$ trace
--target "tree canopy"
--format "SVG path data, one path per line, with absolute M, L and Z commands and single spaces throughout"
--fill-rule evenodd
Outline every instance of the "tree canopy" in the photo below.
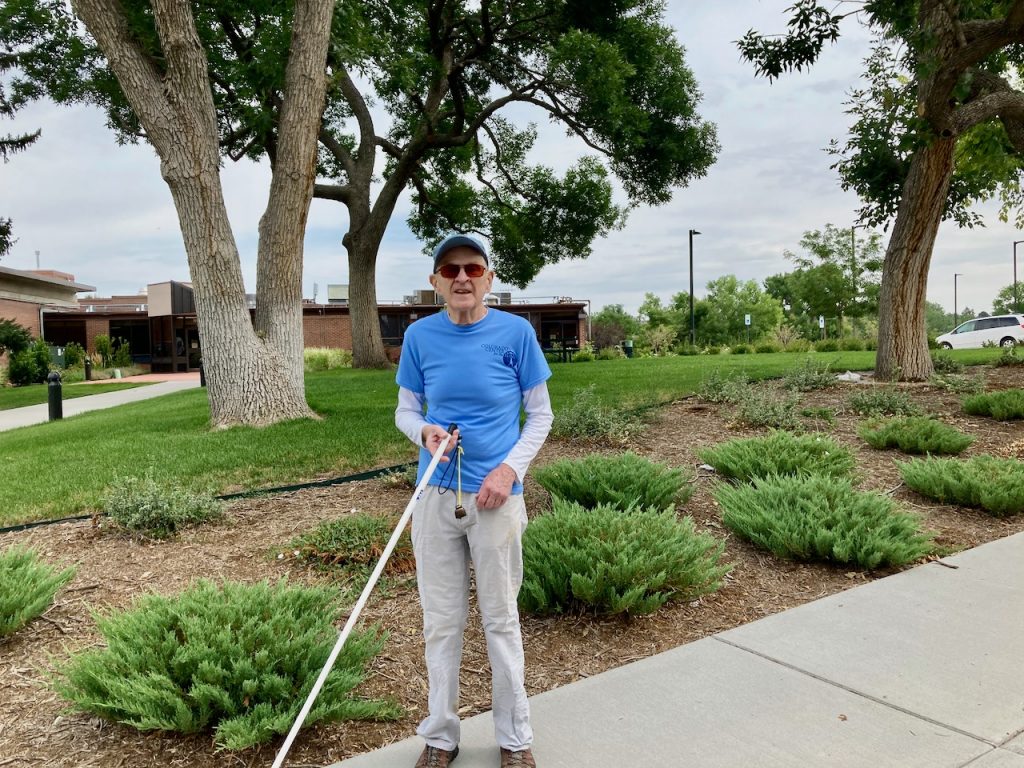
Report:
M 588 256 L 594 239 L 621 225 L 629 205 L 665 203 L 674 189 L 706 173 L 718 149 L 714 127 L 696 113 L 701 93 L 670 27 L 664 24 L 662 0 L 618 0 L 613 3 L 537 0 L 513 3 L 388 0 L 336 4 L 327 63 L 330 79 L 321 128 L 316 196 L 345 204 L 356 362 L 385 363 L 377 324 L 374 276 L 377 249 L 401 193 L 411 189 L 415 208 L 409 224 L 428 245 L 447 230 L 474 231 L 490 238 L 493 264 L 501 280 L 523 287 L 548 263 Z M 190 2 L 207 59 L 223 154 L 231 159 L 267 157 L 275 163 L 292 5 L 288 0 Z M 24 16 L 45 8 L 55 15 L 48 25 L 58 56 L 30 77 L 36 88 L 59 101 L 90 101 L 103 106 L 121 141 L 138 141 L 145 133 L 88 35 L 67 38 L 68 19 L 61 17 L 57 0 L 11 0 Z M 530 111 L 559 125 L 592 152 L 560 171 L 529 160 L 537 129 L 518 120 Z M 159 45 L 148 0 L 122 0 L 133 34 L 158 63 Z M 624 206 L 613 201 L 611 174 L 620 181 L 628 199 Z M 518 104 L 517 123 L 505 113 Z
M 799 0 L 790 9 L 787 34 L 770 38 L 751 29 L 738 43 L 743 56 L 754 63 L 756 72 L 772 78 L 787 70 L 808 67 L 820 56 L 826 43 L 837 39 L 844 16 L 860 15 L 875 33 L 875 51 L 865 64 L 869 88 L 853 92 L 851 112 L 858 118 L 845 145 L 832 144 L 842 185 L 857 192 L 863 202 L 861 220 L 876 226 L 892 221 L 879 296 L 879 340 L 876 373 L 880 378 L 926 379 L 933 370 L 927 347 L 925 300 L 928 269 L 940 220 L 951 217 L 964 227 L 980 222 L 969 205 L 998 195 L 1003 200 L 1003 217 L 1014 214 L 1022 221 L 1021 157 L 1024 150 L 1024 92 L 1019 88 L 1024 49 L 1024 0 L 873 0 L 836 6 L 853 10 L 836 14 L 814 0 Z

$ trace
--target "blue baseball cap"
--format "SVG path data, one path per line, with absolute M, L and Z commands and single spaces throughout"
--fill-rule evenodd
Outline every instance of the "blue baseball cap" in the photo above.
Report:
M 468 247 L 478 252 L 484 259 L 486 264 L 489 266 L 489 258 L 486 248 L 481 241 L 470 235 L 456 233 L 452 233 L 445 237 L 433 250 L 432 254 L 434 267 L 433 271 L 436 272 L 443 256 L 452 249 L 459 247 Z

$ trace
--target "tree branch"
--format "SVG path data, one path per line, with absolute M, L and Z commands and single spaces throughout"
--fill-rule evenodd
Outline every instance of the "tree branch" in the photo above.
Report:
M 355 172 L 355 163 L 350 153 L 346 147 L 337 140 L 334 136 L 327 128 L 322 126 L 319 132 L 318 137 L 319 141 L 341 165 L 350 179 Z
M 1002 121 L 1018 122 L 1024 119 L 1024 94 L 1012 88 L 1008 82 L 1000 77 L 984 70 L 971 71 L 974 87 L 971 92 L 979 95 L 953 111 L 950 123 L 956 133 L 960 134 L 974 126 L 998 116 Z
M 313 194 L 314 198 L 332 200 L 340 202 L 347 206 L 353 199 L 354 191 L 351 185 L 337 185 L 315 184 Z
M 374 148 L 377 143 L 371 114 L 362 95 L 351 78 L 349 72 L 343 67 L 339 67 L 337 75 L 343 96 L 355 115 L 360 131 L 360 140 L 356 158 L 353 162 L 351 174 L 355 169 L 356 162 L 365 173 L 372 174 L 374 158 Z

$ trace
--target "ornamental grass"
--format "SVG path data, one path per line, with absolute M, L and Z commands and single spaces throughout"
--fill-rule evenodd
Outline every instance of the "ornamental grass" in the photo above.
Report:
M 979 508 L 997 517 L 1004 517 L 1024 512 L 1024 462 L 1014 459 L 981 455 L 965 460 L 929 458 L 898 462 L 898 467 L 907 486 L 924 496 L 941 502 Z
M 36 552 L 25 547 L 15 546 L 0 552 L 0 637 L 10 635 L 46 611 L 53 601 L 57 591 L 75 576 L 75 568 L 59 570 L 40 560 Z
M 854 469 L 855 461 L 850 451 L 829 438 L 819 435 L 797 435 L 784 431 L 773 431 L 766 436 L 743 439 L 736 439 L 696 451 L 700 460 L 712 466 L 719 474 L 743 482 L 759 477 L 805 473 L 838 476 L 848 475 Z
M 589 510 L 577 503 L 555 497 L 552 511 L 533 518 L 523 537 L 524 579 L 518 602 L 527 614 L 586 613 L 623 616 L 650 614 L 670 600 L 688 600 L 716 590 L 731 566 L 720 562 L 725 544 L 708 534 L 696 532 L 691 518 L 678 519 L 670 507 L 664 510 L 635 508 L 624 510 L 604 503 Z
M 141 477 L 121 477 L 114 480 L 103 498 L 102 509 L 117 526 L 140 537 L 155 539 L 171 538 L 182 528 L 221 518 L 224 505 L 207 492 L 201 492 L 158 483 L 150 471 Z
M 964 399 L 963 404 L 963 410 L 968 414 L 985 416 L 1001 421 L 1024 419 L 1024 389 L 1010 389 L 971 396 Z
M 669 467 L 665 464 L 652 462 L 631 452 L 615 456 L 591 455 L 579 460 L 561 460 L 536 469 L 533 473 L 533 478 L 553 496 L 578 503 L 585 508 L 592 508 L 605 503 L 623 509 L 631 507 L 654 507 L 661 509 L 688 501 L 693 492 L 693 474 L 687 470 Z
M 921 558 L 932 550 L 931 536 L 921 531 L 919 518 L 899 511 L 891 498 L 876 493 L 855 491 L 849 479 L 826 476 L 801 475 L 755 478 L 752 483 L 737 486 L 722 484 L 714 494 L 723 511 L 722 521 L 738 535 L 782 558 L 809 561 L 823 561 L 867 569 L 903 565 Z
M 869 422 L 858 429 L 859 435 L 874 448 L 882 450 L 895 448 L 905 453 L 914 454 L 957 454 L 963 451 L 974 441 L 973 437 L 929 417 L 903 417 L 880 423 Z
M 341 613 L 337 589 L 290 586 L 282 580 L 274 584 L 213 583 L 203 579 L 178 596 L 146 595 L 126 610 L 95 616 L 106 647 L 84 651 L 58 667 L 53 685 L 76 709 L 144 731 L 166 731 L 190 734 L 211 731 L 216 746 L 236 751 L 269 741 L 290 728 L 337 640 L 337 630 L 332 622 Z M 402 710 L 393 702 L 358 698 L 351 693 L 364 680 L 369 662 L 381 650 L 385 637 L 373 629 L 350 635 L 306 721 L 306 726 L 323 721 L 399 718 Z

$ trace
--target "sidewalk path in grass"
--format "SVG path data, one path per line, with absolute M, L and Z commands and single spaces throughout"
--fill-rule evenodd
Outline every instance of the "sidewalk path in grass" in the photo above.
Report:
M 119 380 L 107 380 L 107 384 L 115 381 L 130 382 L 153 382 L 144 386 L 63 400 L 62 407 L 63 417 L 67 418 L 87 411 L 98 410 L 147 399 L 201 386 L 198 372 L 183 374 L 147 374 Z M 45 403 L 0 411 L 0 431 L 4 431 L 47 422 L 49 418 L 49 404 Z
M 539 768 L 892 768 L 1024 768 L 1024 532 L 813 602 L 531 698 L 536 757 Z M 489 712 L 463 721 L 461 751 L 452 768 L 498 768 L 498 759 Z M 336 768 L 412 768 L 423 745 L 414 738 L 341 762 Z

